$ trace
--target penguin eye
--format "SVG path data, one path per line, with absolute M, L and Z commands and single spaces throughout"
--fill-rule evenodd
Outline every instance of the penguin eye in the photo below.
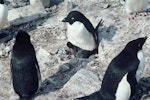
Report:
M 71 20 L 74 20 L 74 17 L 72 17 Z

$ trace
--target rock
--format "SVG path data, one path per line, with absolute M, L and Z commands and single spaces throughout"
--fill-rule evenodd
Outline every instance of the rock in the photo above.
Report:
M 69 58 L 68 53 L 70 52 L 66 52 L 68 51 L 63 48 L 61 48 L 57 51 L 56 55 L 60 60 L 64 61 L 68 59 Z
M 68 62 L 63 64 L 60 66 L 59 67 L 58 71 L 53 75 L 49 77 L 46 78 L 42 83 L 40 90 L 42 90 L 37 94 L 43 94 L 48 93 L 52 91 L 55 91 L 62 88 L 69 79 L 80 69 L 86 66 L 87 64 L 91 59 L 83 59 L 79 58 L 79 59 L 77 58 L 73 58 L 75 59 L 72 59 Z
M 46 16 L 47 14 L 42 4 L 43 3 L 38 2 L 40 3 L 38 3 L 31 5 L 27 5 L 27 6 L 14 9 L 10 10 L 8 16 L 8 20 L 10 21 L 10 25 L 18 25 L 29 22 L 36 19 Z
M 41 67 L 40 66 L 41 70 L 45 70 L 45 69 L 50 61 L 51 60 L 50 57 L 50 53 L 47 51 L 41 48 L 37 51 L 37 59 L 39 63 L 39 67 L 40 65 Z
M 80 70 L 67 82 L 61 90 L 61 94 L 64 95 L 66 96 L 64 97 L 68 97 L 75 98 L 77 94 L 79 96 L 88 95 L 98 90 L 99 90 L 100 86 L 100 81 L 96 75 L 92 72 L 85 69 L 82 69 Z
M 72 2 L 76 5 L 84 7 L 85 6 L 90 6 L 90 5 L 102 2 L 105 2 L 105 0 L 85 0 L 87 1 L 81 0 L 69 0 L 67 1 Z
M 16 8 L 25 6 L 29 4 L 28 0 L 12 0 L 12 5 L 15 9 Z
M 119 0 L 122 5 L 126 4 L 125 3 L 125 0 Z
M 11 40 L 13 36 L 9 34 L 1 33 L 0 36 L 0 43 L 6 43 L 10 40 Z
M 43 5 L 45 8 L 49 8 L 50 6 L 50 1 L 52 0 L 42 0 Z
M 31 5 L 41 2 L 43 0 L 29 0 Z
M 115 42 L 117 43 L 113 43 L 104 39 L 103 38 L 99 45 L 99 51 L 98 52 L 100 59 L 102 62 L 106 62 L 106 58 L 107 59 L 107 63 L 108 63 L 113 59 L 111 58 L 115 57 L 120 50 L 116 49 L 119 48 L 121 48 L 120 45 L 116 45 L 119 43 Z
M 52 0 L 30 0 L 30 4 L 32 5 L 37 3 L 42 2 L 43 6 L 46 8 L 48 8 L 50 5 L 50 1 Z
M 46 9 L 49 9 L 47 13 L 45 11 L 41 2 L 39 5 L 33 4 L 37 9 L 34 13 L 29 11 L 36 10 L 30 5 L 22 7 L 15 9 L 9 6 L 11 8 L 8 8 L 17 11 L 12 13 L 10 17 L 12 25 L 18 25 L 16 26 L 11 26 L 4 30 L 11 34 L 17 33 L 19 29 L 24 29 L 29 32 L 31 37 L 31 41 L 34 43 L 35 49 L 37 52 L 37 56 L 41 71 L 43 82 L 43 92 L 47 92 L 37 96 L 34 100 L 70 100 L 96 92 L 100 88 L 103 76 L 110 62 L 124 47 L 128 42 L 134 39 L 144 36 L 150 37 L 150 26 L 149 22 L 150 20 L 150 16 L 136 16 L 134 20 L 128 20 L 126 15 L 124 6 L 122 6 L 118 0 L 64 0 L 50 0 L 51 7 Z M 99 55 L 94 55 L 92 61 L 88 59 L 71 59 L 71 54 L 67 51 L 66 47 L 67 39 L 65 39 L 66 25 L 60 21 L 72 10 L 79 10 L 90 20 L 94 27 L 98 24 L 98 23 L 102 18 L 104 21 L 103 26 L 99 27 L 98 34 L 98 38 L 100 43 L 99 48 Z M 8 40 L 7 44 L 0 46 L 0 52 L 3 56 L 0 56 L 0 86 L 2 87 L 0 91 L 0 98 L 7 100 L 15 100 L 19 98 L 14 92 L 12 85 L 10 82 L 11 75 L 10 72 L 10 49 L 7 49 L 7 47 L 12 48 L 14 41 L 11 45 Z M 143 47 L 143 51 L 145 56 L 145 69 L 143 73 L 143 77 L 150 77 L 150 67 L 149 69 L 150 61 L 150 39 L 149 37 Z M 42 18 L 38 16 L 38 14 L 43 12 L 47 14 L 48 12 L 48 16 Z M 24 20 L 21 22 L 20 16 L 22 14 Z M 8 84 L 8 91 L 5 87 L 4 83 Z M 79 88 L 76 93 L 73 86 Z M 12 3 L 12 0 L 8 0 L 7 4 Z M 77 80 L 81 83 L 74 84 Z M 19 0 L 17 1 L 21 2 L 24 0 Z M 34 18 L 37 14 L 38 18 Z M 91 82 L 92 86 L 88 83 Z M 26 8 L 24 12 L 21 12 Z M 82 82 L 81 80 L 87 80 Z M 81 91 L 83 87 L 84 91 Z M 7 92 L 11 89 L 12 91 Z M 20 21 L 16 23 L 15 21 Z M 89 87 L 90 89 L 86 91 Z M 149 11 L 150 9 L 146 10 Z
M 0 59 L 2 57 L 3 58 L 8 57 L 10 53 L 10 52 L 12 49 L 12 43 L 10 41 L 9 43 L 5 44 L 7 43 L 0 43 Z

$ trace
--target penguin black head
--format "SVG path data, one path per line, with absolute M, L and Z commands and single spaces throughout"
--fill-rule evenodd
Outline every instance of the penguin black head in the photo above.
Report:
M 78 21 L 82 22 L 86 20 L 86 18 L 81 12 L 77 11 L 72 11 L 67 15 L 68 16 L 61 21 L 64 22 L 69 22 L 67 23 L 72 24 L 77 21 Z
M 4 0 L 0 0 L 0 4 L 4 4 Z
M 142 49 L 142 47 L 145 42 L 147 38 L 147 36 L 141 38 L 139 38 L 129 42 L 126 46 L 125 49 L 128 50 L 138 53 L 137 52 Z
M 22 30 L 21 30 L 17 33 L 16 40 L 17 42 L 21 42 L 26 43 L 30 42 L 30 37 L 28 33 Z

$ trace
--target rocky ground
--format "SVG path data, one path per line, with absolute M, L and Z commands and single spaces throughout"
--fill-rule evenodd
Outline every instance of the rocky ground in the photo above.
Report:
M 100 89 L 102 79 L 106 69 L 111 60 L 121 51 L 128 42 L 139 37 L 148 36 L 148 38 L 143 48 L 145 55 L 145 69 L 142 77 L 149 77 L 150 75 L 150 33 L 150 16 L 136 16 L 134 20 L 129 21 L 125 12 L 124 6 L 117 1 L 113 0 L 108 1 L 98 0 L 67 0 L 59 2 L 47 9 L 43 10 L 40 6 L 34 5 L 41 10 L 37 11 L 38 15 L 35 13 L 30 13 L 24 14 L 22 10 L 15 10 L 18 9 L 24 9 L 27 13 L 26 9 L 30 10 L 34 9 L 29 5 L 29 2 L 20 2 L 18 8 L 14 8 L 11 0 L 8 0 L 7 3 L 11 12 L 9 14 L 9 19 L 10 24 L 6 25 L 6 27 L 0 33 L 6 32 L 12 39 L 6 43 L 0 43 L 0 92 L 0 100 L 15 100 L 19 98 L 14 92 L 12 85 L 10 66 L 11 51 L 15 40 L 13 37 L 20 29 L 27 31 L 31 36 L 31 40 L 35 48 L 37 54 L 37 58 L 39 63 L 43 82 L 42 88 L 45 88 L 35 98 L 35 100 L 72 100 L 75 98 L 83 96 L 88 95 Z M 99 47 L 99 53 L 90 57 L 89 59 L 74 58 L 70 51 L 66 46 L 67 40 L 65 36 L 66 26 L 60 21 L 72 10 L 80 10 L 92 23 L 94 27 L 102 18 L 104 21 L 103 26 L 99 28 L 99 38 L 100 42 Z M 18 11 L 12 14 L 12 10 Z M 149 6 L 147 10 L 149 13 Z M 45 82 L 48 85 L 44 85 Z

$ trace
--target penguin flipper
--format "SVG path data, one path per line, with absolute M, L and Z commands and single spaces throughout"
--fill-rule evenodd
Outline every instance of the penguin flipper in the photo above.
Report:
M 145 77 L 147 78 L 141 78 L 139 81 L 137 86 L 136 87 L 136 92 L 135 95 L 129 100 L 141 100 L 141 99 L 144 95 L 148 95 L 150 90 L 150 77 Z

